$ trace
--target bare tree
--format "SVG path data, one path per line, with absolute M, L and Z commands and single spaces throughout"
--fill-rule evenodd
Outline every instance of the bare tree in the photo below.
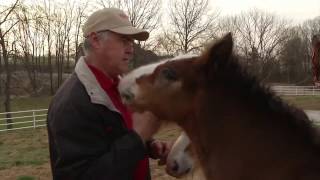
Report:
M 210 12 L 209 5 L 209 0 L 191 0 L 187 1 L 183 0 L 176 0 L 172 1 L 169 7 L 170 11 L 170 23 L 166 31 L 166 38 L 168 38 L 170 42 L 175 42 L 179 47 L 178 51 L 183 51 L 181 52 L 186 53 L 199 50 L 203 45 L 206 40 L 210 38 L 211 35 L 205 32 L 210 30 L 211 32 L 214 28 L 214 23 L 218 16 L 218 13 L 214 12 Z
M 316 18 L 305 21 L 302 25 L 307 32 L 312 35 L 318 34 L 320 31 L 320 16 L 316 17 Z
M 308 59 L 307 55 L 308 54 L 304 52 L 307 45 L 305 43 L 299 33 L 299 29 L 298 27 L 294 27 L 289 30 L 288 34 L 288 38 L 283 44 L 281 48 L 281 53 L 280 58 L 282 67 L 282 71 L 286 78 L 286 82 L 291 83 L 303 83 L 308 80 L 311 80 L 311 76 L 308 76 L 307 73 L 303 67 L 305 66 L 304 64 L 306 59 Z
M 33 6 L 21 5 L 21 6 L 16 12 L 16 16 L 19 20 L 18 28 L 19 36 L 19 44 L 20 48 L 23 52 L 24 58 L 23 63 L 28 75 L 32 88 L 33 94 L 37 94 L 38 85 L 37 83 L 39 66 L 38 68 L 38 60 L 37 56 L 38 46 L 37 44 L 39 44 L 38 39 L 41 32 L 40 31 L 40 19 L 42 18 L 38 11 Z
M 10 89 L 11 83 L 11 68 L 8 53 L 8 40 L 7 35 L 10 31 L 10 30 L 19 22 L 11 17 L 12 13 L 18 5 L 19 1 L 20 0 L 16 0 L 14 4 L 10 6 L 0 13 L 0 43 L 2 55 L 4 62 L 4 70 L 6 75 L 5 88 L 5 99 L 4 103 L 5 107 L 5 112 L 11 112 L 11 101 L 10 97 L 11 93 Z M 12 128 L 12 121 L 11 117 L 12 117 L 10 113 L 7 113 L 6 116 L 8 125 L 7 128 L 10 129 Z
M 51 17 L 52 17 L 52 24 L 53 36 L 55 37 L 54 42 L 55 56 L 56 60 L 55 63 L 57 71 L 57 85 L 58 87 L 62 84 L 63 80 L 63 76 L 65 69 L 65 65 L 66 61 L 70 60 L 70 50 L 71 30 L 72 26 L 73 28 L 74 19 L 75 1 L 73 2 L 68 1 L 64 4 L 55 4 L 54 8 L 54 11 Z M 69 48 L 68 46 L 69 43 Z
M 78 56 L 82 50 L 81 47 L 80 43 L 83 38 L 81 32 L 80 34 L 81 25 L 83 24 L 84 16 L 85 18 L 85 13 L 84 13 L 88 5 L 86 2 L 83 6 L 79 6 L 76 8 L 75 19 L 75 25 L 76 25 L 74 37 L 75 37 L 75 53 L 74 60 L 75 58 L 75 63 L 77 63 L 79 57 Z
M 279 50 L 281 45 L 287 38 L 286 33 L 288 29 L 288 22 L 285 20 L 283 20 L 272 14 L 257 10 L 253 10 L 237 16 L 237 29 L 239 33 L 239 49 L 242 54 L 247 60 L 247 65 L 255 67 L 250 69 L 256 69 L 256 74 L 261 76 L 264 79 L 268 79 L 272 72 L 273 67 L 277 65 L 276 61 L 280 51 Z
M 239 33 L 238 28 L 236 24 L 237 24 L 237 20 L 236 16 L 227 16 L 219 18 L 219 20 L 217 24 L 217 27 L 214 32 L 209 32 L 214 35 L 215 35 L 214 39 L 216 37 L 220 37 L 224 35 L 229 32 L 232 32 L 232 35 L 234 39 L 237 39 L 239 35 L 238 35 Z
M 158 54 L 161 55 L 165 55 L 174 56 L 176 53 L 179 48 L 180 50 L 180 45 L 176 40 L 175 42 L 175 38 L 173 34 L 168 33 L 164 31 L 162 34 L 160 34 L 157 36 L 155 44 L 152 49 L 154 51 Z
M 123 10 L 127 13 L 132 24 L 136 27 L 148 30 L 151 33 L 159 27 L 160 25 L 159 21 L 160 21 L 162 0 L 124 0 L 120 1 L 116 0 L 99 0 L 98 4 L 103 7 L 115 7 L 119 8 Z M 143 47 L 148 47 L 151 45 L 146 41 L 142 43 L 141 42 L 137 42 Z
M 43 16 L 42 26 L 42 30 L 43 34 L 45 37 L 45 39 L 47 51 L 46 50 L 47 56 L 47 68 L 44 69 L 47 69 L 49 71 L 50 87 L 50 94 L 53 95 L 54 93 L 53 73 L 52 60 L 52 46 L 53 42 L 52 29 L 53 18 L 52 17 L 53 10 L 52 5 L 50 0 L 44 0 L 43 2 L 43 6 L 41 7 L 40 12 Z

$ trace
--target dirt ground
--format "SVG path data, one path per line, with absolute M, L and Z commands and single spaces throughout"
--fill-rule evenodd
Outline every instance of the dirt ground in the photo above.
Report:
M 47 163 L 40 166 L 32 166 L 14 167 L 9 169 L 3 170 L 0 171 L 0 174 L 1 180 L 15 180 L 19 177 L 26 176 L 36 177 L 37 180 L 51 180 L 51 175 L 49 163 Z M 174 180 L 175 178 L 168 176 L 163 169 L 163 167 L 159 167 L 156 162 L 152 160 L 151 163 L 152 175 L 153 179 L 158 180 Z
M 21 176 L 28 176 L 35 177 L 35 180 L 51 180 L 51 175 L 49 163 L 47 163 L 40 166 L 32 166 L 14 167 L 9 169 L 3 170 L 0 171 L 0 174 L 1 180 L 17 180 L 18 176 L 22 180 Z M 156 161 L 152 160 L 150 161 L 151 165 L 151 169 L 152 179 L 155 180 L 177 180 L 177 179 L 166 174 L 163 166 L 158 166 Z M 201 178 L 193 173 L 193 176 L 185 177 L 181 179 L 185 180 L 201 180 Z

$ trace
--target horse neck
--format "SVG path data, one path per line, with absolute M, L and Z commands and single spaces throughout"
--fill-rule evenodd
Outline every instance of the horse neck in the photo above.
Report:
M 247 169 L 242 165 L 248 163 L 256 168 L 257 172 L 265 166 L 272 165 L 275 161 L 287 158 L 286 153 L 304 154 L 303 141 L 299 144 L 294 141 L 298 138 L 291 134 L 286 134 L 286 129 L 281 128 L 283 125 L 278 126 L 273 124 L 269 124 L 270 119 L 279 118 L 283 118 L 277 116 L 272 113 L 256 111 L 254 104 L 246 104 L 235 98 L 220 95 L 213 97 L 206 97 L 201 100 L 206 99 L 203 103 L 199 105 L 191 119 L 189 119 L 185 129 L 194 144 L 198 156 L 205 173 L 208 179 L 219 176 L 219 172 L 215 175 L 211 173 L 217 172 L 214 168 L 221 167 L 228 167 L 231 163 L 234 169 L 234 174 L 241 173 Z

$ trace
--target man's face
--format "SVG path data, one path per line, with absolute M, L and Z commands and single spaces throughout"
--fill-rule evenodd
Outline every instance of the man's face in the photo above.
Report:
M 100 57 L 99 59 L 101 67 L 97 67 L 100 68 L 112 77 L 116 77 L 126 72 L 128 72 L 129 68 L 128 65 L 133 56 L 133 39 L 127 36 L 122 35 L 111 32 L 108 32 L 108 33 L 105 38 L 100 38 L 99 47 L 97 51 Z

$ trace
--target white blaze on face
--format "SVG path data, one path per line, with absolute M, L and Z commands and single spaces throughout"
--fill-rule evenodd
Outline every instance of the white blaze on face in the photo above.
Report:
M 161 64 L 166 62 L 167 61 L 162 61 L 160 62 L 143 66 L 132 71 L 128 74 L 121 78 L 118 88 L 119 91 L 122 98 L 124 102 L 127 102 L 131 100 L 135 96 L 139 93 L 138 87 L 136 83 L 136 79 L 144 75 L 147 75 L 152 73 L 157 66 Z
M 187 149 L 190 145 L 190 140 L 187 135 L 183 132 L 181 134 L 175 142 L 171 149 L 170 154 L 169 152 L 167 160 L 166 169 L 167 173 L 175 177 L 179 177 L 187 175 L 193 168 L 194 164 L 194 160 L 193 159 L 187 150 Z
M 185 59 L 190 59 L 188 58 L 196 57 L 196 55 L 181 55 L 171 59 L 167 59 L 159 62 L 143 66 L 140 67 L 132 71 L 126 75 L 122 78 L 121 79 L 118 88 L 124 102 L 127 102 L 133 99 L 130 98 L 133 98 L 138 95 L 139 91 L 139 89 L 136 83 L 136 79 L 144 75 L 148 75 L 152 73 L 153 73 L 157 66 L 169 61 Z

